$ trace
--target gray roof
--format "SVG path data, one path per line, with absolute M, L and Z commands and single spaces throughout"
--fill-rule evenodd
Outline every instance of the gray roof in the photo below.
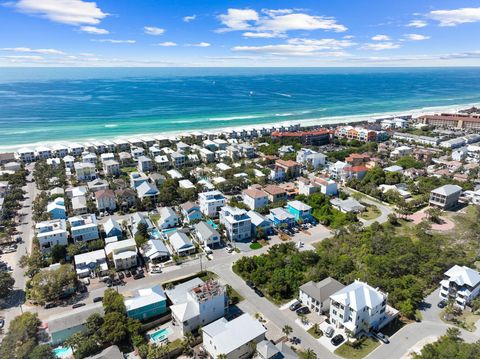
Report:
M 170 256 L 170 252 L 162 240 L 149 240 L 142 248 L 145 256 L 152 260 L 159 257 L 165 257 Z
M 462 191 L 462 188 L 460 187 L 461 186 L 448 184 L 437 188 L 431 191 L 434 193 L 447 196 L 454 194 L 455 194 Z
M 324 302 L 324 301 L 329 299 L 330 296 L 341 289 L 345 287 L 344 285 L 331 277 L 328 277 L 319 282 L 310 281 L 302 285 L 299 289 L 310 297 L 320 302 Z
M 96 313 L 103 315 L 104 311 L 102 303 L 100 302 L 80 308 L 61 313 L 61 314 L 50 316 L 47 321 L 48 325 L 48 331 L 51 333 L 55 333 L 66 329 L 71 328 L 84 324 L 89 316 Z
M 199 233 L 201 237 L 205 239 L 208 238 L 215 236 L 220 237 L 219 233 L 209 224 L 206 222 L 202 221 L 194 225 L 195 231 Z
M 114 345 L 105 349 L 101 352 L 95 355 L 86 357 L 86 359 L 124 359 L 124 355 L 116 345 Z

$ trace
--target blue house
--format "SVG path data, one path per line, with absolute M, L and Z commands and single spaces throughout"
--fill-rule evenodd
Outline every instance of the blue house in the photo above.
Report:
M 56 197 L 53 202 L 48 203 L 47 207 L 47 211 L 50 215 L 51 219 L 67 219 L 67 215 L 66 213 L 64 199 L 61 197 Z
M 287 211 L 294 216 L 296 221 L 302 220 L 303 221 L 307 222 L 311 220 L 312 216 L 311 211 L 312 213 L 312 207 L 300 201 L 296 200 L 292 201 L 287 202 Z
M 115 220 L 111 218 L 106 222 L 105 222 L 103 226 L 105 233 L 106 237 L 117 237 L 118 239 L 122 239 L 123 235 L 123 233 L 120 224 Z
M 295 217 L 289 212 L 286 209 L 279 207 L 270 210 L 270 215 L 269 213 L 268 218 L 271 220 L 275 227 L 279 227 L 286 226 L 289 228 L 295 225 Z
M 140 320 L 141 321 L 164 314 L 167 308 L 167 300 L 161 285 L 157 285 L 147 288 L 139 289 L 136 296 L 125 300 L 125 304 L 128 317 Z

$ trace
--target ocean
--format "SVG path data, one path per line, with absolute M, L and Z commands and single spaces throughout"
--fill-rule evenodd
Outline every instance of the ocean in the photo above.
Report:
M 362 120 L 385 114 L 401 114 L 414 111 L 422 112 L 456 109 L 480 103 L 480 68 L 87 68 L 0 68 L 0 150 L 5 151 L 28 145 L 43 143 L 82 141 L 148 134 L 176 133 L 200 130 L 211 131 L 234 127 L 278 123 L 324 124 L 333 122 Z

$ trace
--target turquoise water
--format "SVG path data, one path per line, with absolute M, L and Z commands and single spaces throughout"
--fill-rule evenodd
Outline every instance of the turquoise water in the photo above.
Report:
M 214 220 L 208 219 L 207 222 L 209 224 L 216 230 L 218 227 L 219 226 L 212 221 Z
M 129 68 L 78 69 L 66 68 L 49 69 L 1 68 L 0 73 L 0 150 L 17 148 L 21 145 L 48 142 L 83 141 L 141 134 L 153 134 L 194 130 L 217 130 L 221 128 L 284 122 L 325 123 L 329 120 L 354 120 L 362 117 L 436 107 L 457 107 L 463 104 L 480 104 L 480 68 L 365 68 L 361 69 L 345 68 L 287 68 L 191 69 Z
M 151 239 L 161 239 L 161 235 L 158 229 L 156 228 L 155 228 L 150 231 L 150 235 Z
M 171 333 L 172 335 L 172 330 L 169 328 L 165 328 L 157 331 L 150 335 L 150 337 L 153 342 L 157 342 L 165 340 Z
M 71 348 L 67 347 L 58 347 L 54 349 L 53 348 L 53 353 L 57 358 L 61 358 L 62 359 L 67 358 L 73 356 L 73 352 Z
M 175 228 L 171 228 L 169 229 L 165 229 L 161 231 L 166 234 L 177 231 L 179 229 Z

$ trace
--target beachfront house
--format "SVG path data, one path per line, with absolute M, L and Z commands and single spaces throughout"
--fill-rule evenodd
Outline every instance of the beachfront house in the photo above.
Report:
M 227 359 L 241 359 L 251 357 L 256 349 L 251 343 L 257 344 L 265 340 L 266 328 L 257 320 L 252 317 L 248 314 L 244 314 L 230 321 L 225 318 L 222 318 L 202 328 L 203 344 L 204 348 L 211 358 L 217 358 L 221 355 L 225 355 Z
M 151 287 L 139 289 L 135 296 L 125 299 L 126 313 L 128 317 L 142 321 L 165 314 L 167 309 L 167 300 L 165 294 L 161 285 L 156 285 Z
M 355 336 L 362 331 L 379 330 L 387 323 L 387 316 L 386 311 L 388 294 L 381 291 L 377 288 L 372 287 L 366 283 L 355 279 L 353 283 L 341 289 L 330 296 L 330 322 L 337 328 L 344 328 L 348 330 Z
M 188 332 L 191 332 L 212 322 L 222 317 L 226 314 L 227 306 L 227 297 L 225 287 L 215 280 L 209 280 L 205 282 L 199 278 L 195 278 L 186 282 L 176 285 L 172 288 L 166 290 L 166 294 L 172 303 L 170 307 L 172 314 L 172 319 L 175 324 L 179 326 L 183 335 Z
M 464 309 L 474 299 L 480 295 L 480 273 L 477 271 L 466 266 L 461 266 L 455 265 L 444 273 L 443 279 L 440 283 L 440 290 L 439 297 L 443 300 L 449 301 L 452 300 L 455 306 Z
M 57 245 L 64 246 L 68 246 L 68 236 L 67 227 L 65 219 L 53 219 L 53 220 L 41 222 L 37 223 L 35 227 L 36 237 L 39 243 L 40 249 L 42 252 L 46 252 L 50 251 L 53 246 Z
M 247 241 L 251 239 L 251 222 L 250 218 L 245 210 L 235 207 L 227 206 L 223 206 L 220 211 L 220 223 L 225 226 L 225 230 L 227 234 L 227 238 L 231 241 Z

